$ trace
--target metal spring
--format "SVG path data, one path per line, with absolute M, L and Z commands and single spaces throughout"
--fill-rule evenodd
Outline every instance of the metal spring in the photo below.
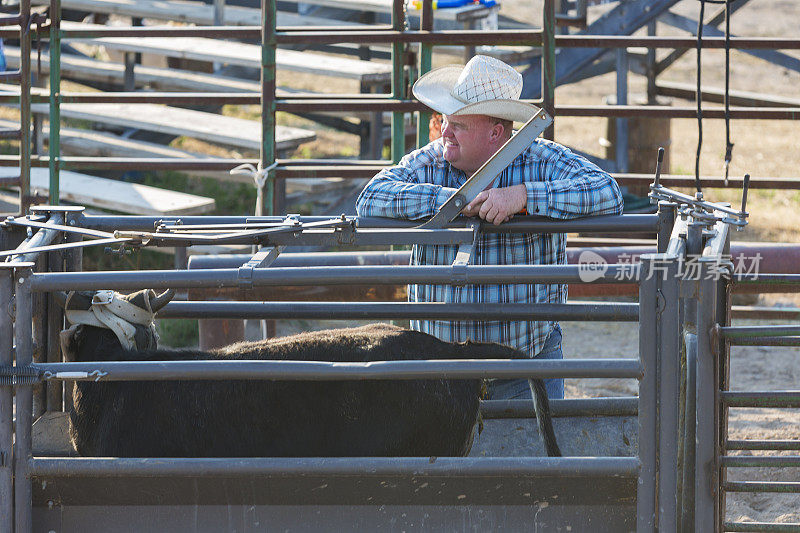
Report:
M 0 386 L 23 386 L 36 384 L 42 381 L 42 374 L 38 369 L 28 366 L 21 367 L 11 366 L 0 366 Z

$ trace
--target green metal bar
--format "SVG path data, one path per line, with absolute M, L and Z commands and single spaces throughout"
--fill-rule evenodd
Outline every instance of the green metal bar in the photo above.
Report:
M 261 74 L 262 96 L 261 100 L 262 130 L 261 164 L 264 169 L 275 162 L 275 139 L 276 121 L 275 117 L 276 107 L 275 103 L 276 93 L 276 0 L 262 0 L 262 57 Z M 275 173 L 274 169 L 268 172 L 267 178 L 264 188 L 262 211 L 263 215 L 272 215 L 273 211 L 275 187 L 274 180 Z
M 31 37 L 29 29 L 30 25 L 30 0 L 22 0 L 19 5 L 20 17 L 20 97 L 20 127 L 21 131 L 19 153 L 20 189 L 20 214 L 26 214 L 30 199 L 31 138 Z
M 393 42 L 391 51 L 392 63 L 391 90 L 393 98 L 399 99 L 404 96 L 404 73 L 403 50 L 404 46 L 402 42 Z M 391 121 L 391 160 L 397 164 L 405 153 L 405 142 L 404 113 L 393 111 Z M 394 31 L 404 32 L 405 14 L 403 8 L 403 0 L 393 0 L 392 25 Z
M 59 205 L 60 191 L 60 107 L 61 65 L 60 61 L 61 43 L 60 23 L 61 19 L 61 0 L 50 0 L 50 11 L 51 22 L 50 31 L 50 70 L 49 74 L 50 80 L 49 103 L 49 147 L 48 151 L 49 157 L 49 205 Z
M 543 13 L 542 50 L 542 88 L 541 92 L 543 100 L 542 106 L 550 116 L 555 117 L 555 37 L 556 23 L 555 16 L 556 12 L 555 0 L 545 0 L 544 4 Z M 550 140 L 554 140 L 554 132 L 555 120 L 543 133 L 543 137 Z
M 417 114 L 417 146 L 420 147 L 428 143 L 430 133 L 429 124 L 431 113 L 427 111 L 419 111 Z M 418 65 L 418 73 L 420 77 L 431 70 L 432 64 L 432 54 L 433 46 L 429 44 L 421 44 Z M 421 30 L 426 31 L 433 31 L 433 0 L 423 0 L 423 4 L 421 18 Z

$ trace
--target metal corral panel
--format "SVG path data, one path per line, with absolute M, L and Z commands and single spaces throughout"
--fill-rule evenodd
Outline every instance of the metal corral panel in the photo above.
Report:
M 280 531 L 483 531 L 496 530 L 625 532 L 635 529 L 635 477 L 597 477 L 465 476 L 454 478 L 435 476 L 269 476 L 242 478 L 191 478 L 187 477 L 127 478 L 70 477 L 34 480 L 34 531 L 97 532 Z

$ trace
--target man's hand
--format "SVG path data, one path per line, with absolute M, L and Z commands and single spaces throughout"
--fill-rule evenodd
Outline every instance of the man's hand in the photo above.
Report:
M 524 184 L 503 188 L 487 189 L 478 194 L 476 198 L 461 211 L 465 216 L 477 216 L 493 224 L 498 225 L 509 220 L 527 206 L 527 190 Z

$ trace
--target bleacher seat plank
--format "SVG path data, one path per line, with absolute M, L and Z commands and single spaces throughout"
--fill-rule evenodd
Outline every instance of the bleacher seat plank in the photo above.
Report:
M 393 0 L 297 0 L 301 3 L 327 7 L 388 14 L 392 12 Z M 460 21 L 467 20 L 471 18 L 481 18 L 494 11 L 499 10 L 499 5 L 487 7 L 480 4 L 468 3 L 463 6 L 452 8 L 438 9 L 434 10 L 434 19 L 440 19 Z M 410 7 L 408 11 L 408 16 L 421 16 L 421 11 Z
M 105 14 L 112 14 L 149 19 L 190 23 L 208 27 L 214 24 L 214 12 L 213 5 L 195 1 L 164 0 L 61 0 L 62 9 L 70 9 Z M 278 11 L 276 19 L 277 26 L 332 26 L 355 25 L 355 23 Z M 224 10 L 224 24 L 232 26 L 259 26 L 261 21 L 260 9 L 231 5 L 225 5 Z M 50 0 L 32 0 L 33 5 L 50 5 Z
M 159 90 L 176 90 L 194 92 L 260 92 L 261 87 L 258 82 L 212 74 L 173 69 L 135 65 L 135 81 L 137 87 L 149 87 Z M 126 67 L 122 63 L 98 60 L 72 54 L 62 53 L 60 57 L 60 70 L 62 79 L 123 86 Z M 4 50 L 9 68 L 19 68 L 20 62 L 19 48 L 5 45 Z M 42 63 L 41 68 L 43 74 L 49 74 L 50 57 L 46 52 L 42 52 L 41 57 Z M 31 54 L 32 61 L 36 61 L 37 51 L 33 50 Z M 288 93 L 279 88 L 276 93 L 281 96 Z
M 151 215 L 186 215 L 207 213 L 215 208 L 215 199 L 138 184 L 97 177 L 62 169 L 60 173 L 59 191 L 61 200 L 80 205 L 88 205 L 109 210 L 132 214 Z M 31 188 L 46 193 L 49 189 L 49 169 L 36 167 L 31 169 Z M 0 176 L 5 177 L 19 176 L 19 170 L 12 167 L 0 167 Z
M 87 44 L 92 44 L 127 52 L 149 53 L 169 57 L 241 66 L 257 69 L 261 69 L 261 46 L 251 44 L 199 37 L 102 37 L 104 38 L 74 40 Z M 356 80 L 365 83 L 389 83 L 392 68 L 389 64 L 372 61 L 366 61 L 301 51 L 278 49 L 276 53 L 276 69 Z M 63 29 L 85 29 L 100 28 L 105 26 L 77 23 L 70 23 L 66 21 L 61 24 Z M 70 38 L 63 41 L 70 42 Z
M 131 158 L 149 157 L 187 159 L 195 159 L 207 157 L 206 155 L 182 150 L 159 144 L 133 139 L 125 138 L 111 134 L 72 128 L 59 128 L 61 154 L 66 155 L 79 155 L 85 157 L 108 157 Z M 286 193 L 290 194 L 303 192 L 316 193 L 339 189 L 347 187 L 347 180 L 340 178 L 291 178 L 286 180 Z M 253 184 L 252 178 L 243 174 L 231 174 L 227 171 L 192 169 L 181 171 L 191 176 L 211 178 L 231 182 Z M 18 127 L 18 123 L 7 120 L 0 120 L 0 128 L 10 129 Z M 49 136 L 49 127 L 45 125 L 42 132 L 46 140 Z
M 62 104 L 60 109 L 62 117 L 91 121 L 179 136 L 186 136 L 210 142 L 217 143 L 253 150 L 259 150 L 261 146 L 261 122 L 156 104 L 137 104 L 109 103 L 107 104 Z M 313 131 L 283 126 L 276 126 L 275 145 L 277 151 L 292 150 L 303 143 L 314 140 L 316 136 Z M 49 114 L 48 104 L 35 104 L 30 107 L 34 113 Z

